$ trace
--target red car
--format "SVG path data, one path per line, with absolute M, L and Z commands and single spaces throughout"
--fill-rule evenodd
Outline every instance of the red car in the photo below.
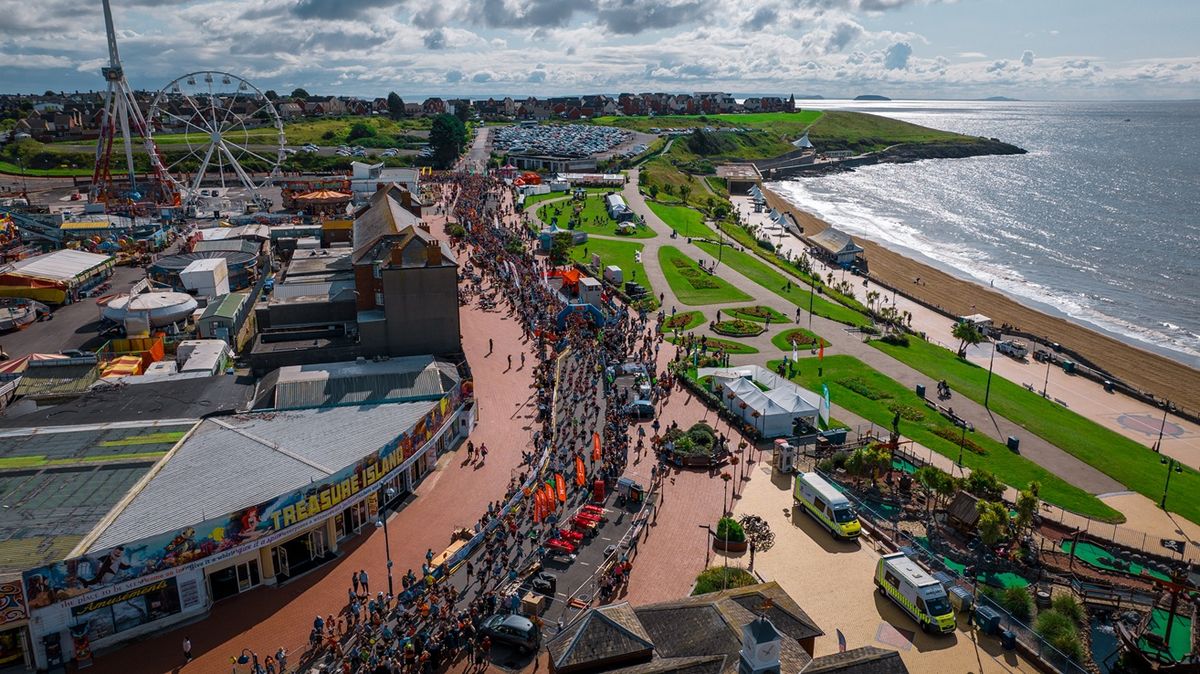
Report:
M 558 538 L 562 539 L 571 543 L 577 545 L 583 540 L 584 536 L 581 532 L 568 529 L 558 529 Z
M 565 554 L 570 555 L 576 553 L 576 546 L 569 542 L 560 538 L 552 538 L 545 543 L 545 546 L 548 551 L 552 553 Z

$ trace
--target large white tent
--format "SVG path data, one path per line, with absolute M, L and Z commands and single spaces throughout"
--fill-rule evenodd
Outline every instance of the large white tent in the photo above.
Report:
M 796 418 L 802 418 L 812 425 L 816 425 L 823 401 L 820 396 L 799 386 L 761 366 L 752 365 L 732 368 L 700 368 L 698 377 L 712 376 L 713 392 L 720 396 L 724 405 L 744 422 L 757 428 L 763 436 L 768 438 L 789 436 L 793 434 L 793 423 Z

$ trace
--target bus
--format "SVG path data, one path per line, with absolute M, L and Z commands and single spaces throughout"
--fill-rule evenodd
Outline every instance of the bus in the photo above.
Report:
M 897 604 L 917 622 L 924 631 L 936 633 L 950 633 L 956 629 L 955 615 L 943 585 L 902 552 L 896 552 L 882 557 L 878 562 L 874 582 L 879 592 Z
M 861 526 L 856 514 L 848 499 L 830 483 L 815 472 L 797 474 L 793 494 L 795 502 L 803 507 L 819 523 L 831 532 L 835 537 L 850 540 L 858 538 L 861 533 Z

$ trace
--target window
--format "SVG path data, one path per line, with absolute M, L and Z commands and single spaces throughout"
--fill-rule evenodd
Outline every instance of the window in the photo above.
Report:
M 123 596 L 136 595 L 123 601 L 107 603 L 103 600 L 72 609 L 72 616 L 76 625 L 87 623 L 88 637 L 93 643 L 97 640 L 182 612 L 176 578 L 171 578 L 125 592 Z
M 374 261 L 372 267 L 372 274 L 375 279 L 380 279 L 382 276 L 383 261 Z
M 384 293 L 380 292 L 375 292 L 375 304 L 378 306 L 384 306 Z
M 898 579 L 891 570 L 886 570 L 884 576 L 884 582 L 888 585 L 895 588 L 899 587 L 900 583 Z

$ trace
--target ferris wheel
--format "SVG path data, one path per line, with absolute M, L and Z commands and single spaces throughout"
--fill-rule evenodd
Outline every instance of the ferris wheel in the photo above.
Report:
M 255 201 L 263 201 L 259 190 L 279 173 L 280 165 L 286 156 L 283 126 L 274 106 L 261 90 L 239 76 L 217 71 L 198 71 L 176 78 L 157 93 L 146 118 L 159 152 L 151 161 L 158 163 L 178 190 L 185 205 L 194 204 L 211 193 L 201 187 L 244 188 Z

